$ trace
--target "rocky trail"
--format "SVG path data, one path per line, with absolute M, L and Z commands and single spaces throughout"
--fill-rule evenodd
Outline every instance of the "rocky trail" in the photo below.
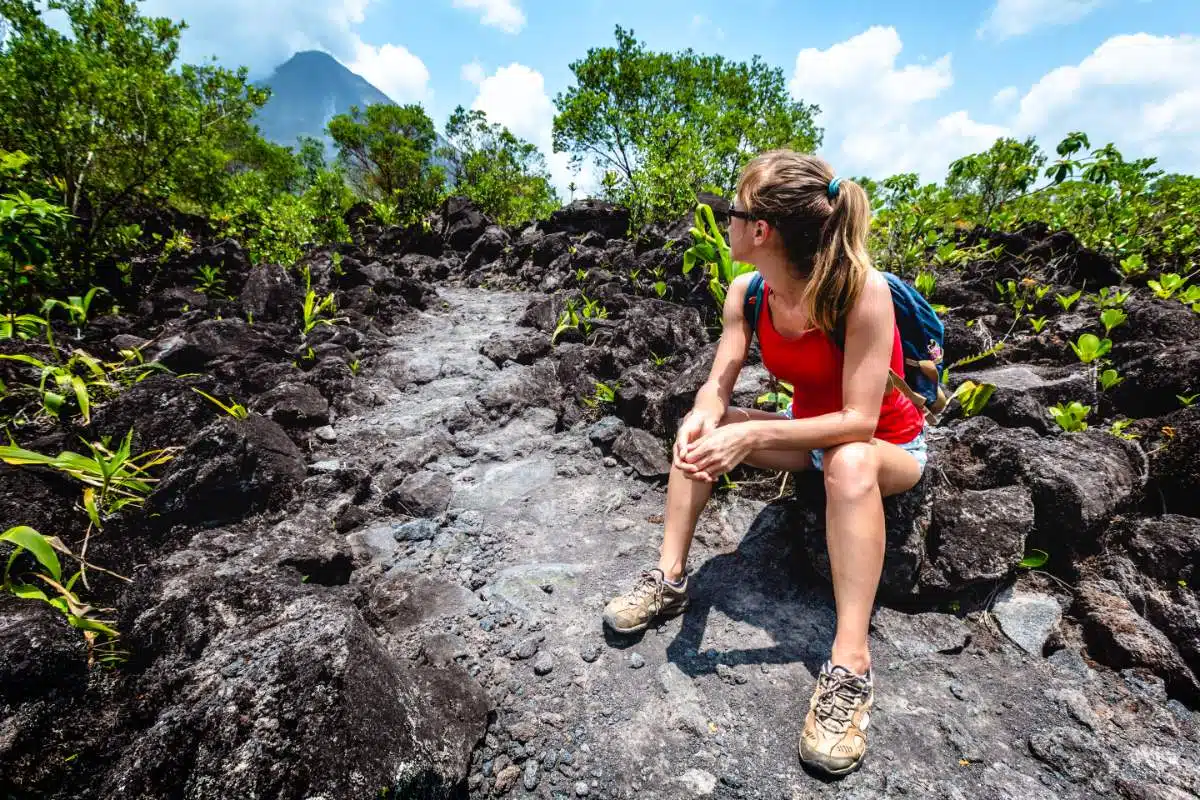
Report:
M 1200 314 L 1132 287 L 1110 354 L 1125 381 L 1104 393 L 1069 348 L 1080 331 L 1096 329 L 1102 297 L 1087 297 L 1026 333 L 995 294 L 997 278 L 1029 276 L 1063 292 L 1122 280 L 1112 261 L 1046 229 L 1000 235 L 1001 255 L 940 274 L 933 299 L 948 306 L 945 341 L 951 388 L 968 379 L 996 386 L 987 405 L 970 416 L 954 405 L 930 433 L 931 461 L 918 487 L 885 503 L 889 541 L 872 636 L 877 693 L 863 769 L 832 783 L 801 769 L 796 748 L 813 682 L 834 635 L 820 477 L 735 470 L 702 514 L 690 557 L 692 606 L 687 613 L 633 638 L 607 634 L 599 618 L 605 602 L 658 560 L 670 438 L 708 373 L 719 325 L 703 273 L 680 271 L 689 220 L 629 235 L 627 211 L 595 200 L 577 201 L 541 221 L 504 230 L 461 199 L 450 199 L 434 224 L 389 228 L 349 215 L 356 241 L 311 251 L 293 268 L 253 264 L 234 240 L 209 241 L 154 264 L 156 278 L 127 316 L 98 316 L 75 341 L 110 360 L 131 348 L 175 374 L 152 374 L 97 403 L 90 424 L 36 419 L 15 427 L 21 446 L 46 454 L 131 431 L 136 452 L 171 447 L 173 457 L 141 507 L 110 517 L 89 544 L 88 558 L 130 581 L 95 575 L 88 600 L 111 611 L 122 657 L 111 669 L 96 664 L 82 637 L 50 605 L 0 594 L 0 798 L 351 800 L 362 798 L 990 798 L 1166 800 L 1200 797 L 1200 471 L 1200 410 L 1176 399 L 1200 384 L 1200 354 L 1177 343 L 1200 338 Z M 78 484 L 55 472 L 0 463 L 0 516 L 78 545 L 87 526 Z M 1087 431 L 1059 431 L 1046 407 L 1083 398 L 1097 407 Z M 753 350 L 732 399 L 747 406 L 771 385 Z M 197 265 L 221 265 L 229 296 L 208 297 L 192 285 Z M 318 324 L 303 313 L 306 288 L 336 300 L 337 319 Z M 11 388 L 30 382 L 29 370 L 4 361 L 0 377 Z M 0 351 L 48 355 L 45 343 L 4 341 Z M 246 405 L 243 416 L 230 415 L 192 389 Z M 0 405 L 15 420 L 26 400 L 13 392 Z M 1038 570 L 1022 560 L 1040 549 L 1050 560 Z
M 394 507 L 406 511 L 349 534 L 352 549 L 371 563 L 350 578 L 370 595 L 375 628 L 391 651 L 435 664 L 459 663 L 484 686 L 494 707 L 484 741 L 471 753 L 470 796 L 727 797 L 996 797 L 1051 798 L 1111 796 L 1119 783 L 1128 796 L 1172 798 L 1200 792 L 1197 720 L 1153 683 L 1094 671 L 1076 649 L 1064 648 L 1049 660 L 1027 654 L 991 626 L 941 613 L 879 609 L 873 642 L 878 675 L 870 757 L 861 772 L 832 785 L 803 773 L 795 746 L 813 681 L 832 639 L 832 597 L 804 566 L 805 554 L 776 505 L 728 495 L 713 500 L 702 519 L 692 559 L 694 607 L 685 615 L 635 638 L 615 637 L 602 630 L 598 614 L 605 601 L 657 558 L 665 493 L 603 455 L 589 436 L 605 438 L 604 423 L 555 434 L 555 413 L 531 404 L 510 419 L 501 411 L 539 391 L 535 368 L 508 362 L 501 368 L 480 353 L 524 333 L 514 323 L 532 297 L 474 289 L 440 291 L 449 308 L 424 313 L 394 336 L 369 391 L 376 406 L 336 421 L 337 441 L 321 453 L 342 467 L 353 463 L 378 476 L 399 464 L 421 467 L 395 489 Z

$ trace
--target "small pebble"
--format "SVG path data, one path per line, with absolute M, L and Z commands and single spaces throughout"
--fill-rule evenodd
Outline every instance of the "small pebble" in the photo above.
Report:
M 534 662 L 534 671 L 536 675 L 541 676 L 547 675 L 553 670 L 554 666 L 553 660 L 550 654 L 543 651 Z
M 528 791 L 532 791 L 537 787 L 540 778 L 538 761 L 533 760 L 527 761 L 524 769 L 523 780 L 524 787 Z
M 633 653 L 630 658 L 630 667 L 634 669 L 639 669 L 645 665 L 645 659 L 640 653 Z
M 588 663 L 593 663 L 600 657 L 602 650 L 599 645 L 592 645 L 582 650 L 580 653 L 581 658 Z
M 587 782 L 583 781 L 577 781 L 574 786 L 574 791 L 577 797 L 583 797 L 589 795 L 590 788 Z

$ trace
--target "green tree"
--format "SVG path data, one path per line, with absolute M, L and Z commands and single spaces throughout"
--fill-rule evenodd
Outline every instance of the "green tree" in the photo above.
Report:
M 65 12 L 72 33 L 64 35 L 45 23 L 42 9 L 29 0 L 0 0 L 0 16 L 7 20 L 8 39 L 0 53 L 0 147 L 30 154 L 32 177 L 52 181 L 60 187 L 62 204 L 81 220 L 77 255 L 88 257 L 106 233 L 116 229 L 128 209 L 139 201 L 159 202 L 175 194 L 200 198 L 215 195 L 228 158 L 223 145 L 253 135 L 248 120 L 265 101 L 268 93 L 247 84 L 245 69 L 234 72 L 211 65 L 174 67 L 182 24 L 140 15 L 135 0 L 47 0 L 46 9 Z
M 952 163 L 949 169 L 946 185 L 958 198 L 970 198 L 974 213 L 982 224 L 988 224 L 994 212 L 1004 205 L 1028 193 L 1037 180 L 1047 158 L 1032 136 L 1022 142 L 1009 138 L 1000 138 L 985 152 L 966 156 Z
M 373 104 L 362 110 L 353 106 L 350 113 L 335 116 L 328 124 L 328 132 L 339 148 L 339 159 L 346 168 L 350 179 L 360 193 L 370 198 L 394 204 L 401 220 L 414 220 L 434 208 L 444 188 L 445 171 L 431 162 L 437 134 L 433 123 L 420 105 Z
M 560 205 L 558 197 L 550 181 L 544 158 L 535 145 L 520 139 L 504 127 L 495 123 L 489 124 L 485 113 L 478 110 L 467 111 L 459 105 L 450 117 L 445 128 L 445 136 L 449 144 L 438 153 L 447 161 L 455 192 L 471 199 L 480 209 L 504 226 L 546 216 Z
M 631 205 L 636 216 L 674 216 L 694 205 L 696 191 L 706 190 L 728 195 L 735 185 L 738 172 L 751 155 L 778 146 L 812 152 L 820 143 L 821 133 L 814 120 L 819 108 L 790 98 L 781 69 L 769 67 L 757 55 L 747 64 L 687 50 L 674 54 L 649 52 L 630 30 L 616 26 L 616 46 L 591 48 L 585 58 L 569 65 L 577 83 L 555 97 L 557 113 L 553 125 L 554 151 L 571 153 L 575 166 L 590 162 L 611 175 L 606 182 L 615 198 Z

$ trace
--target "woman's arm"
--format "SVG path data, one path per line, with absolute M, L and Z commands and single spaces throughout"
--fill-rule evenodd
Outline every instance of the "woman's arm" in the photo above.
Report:
M 697 392 L 694 404 L 695 409 L 703 408 L 714 412 L 718 421 L 728 408 L 736 382 L 749 350 L 750 336 L 749 327 L 743 312 L 744 299 L 752 274 L 744 274 L 735 278 L 728 288 L 723 311 L 723 328 L 708 379 Z
M 852 441 L 869 441 L 874 435 L 884 394 L 887 388 L 894 341 L 895 318 L 890 289 L 882 273 L 872 270 L 860 296 L 847 316 L 842 379 L 843 406 L 840 411 L 799 420 L 751 421 L 742 424 L 751 438 L 753 449 L 803 449 L 824 448 Z

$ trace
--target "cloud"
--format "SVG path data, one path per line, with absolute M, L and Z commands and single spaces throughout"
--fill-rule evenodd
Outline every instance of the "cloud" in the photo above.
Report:
M 799 51 L 789 88 L 794 97 L 821 106 L 820 124 L 825 128 L 825 155 L 841 173 L 883 177 L 900 172 L 919 172 L 924 180 L 941 180 L 950 161 L 984 148 L 1008 131 L 1002 126 L 977 122 L 962 110 L 930 120 L 928 104 L 953 84 L 952 63 L 948 53 L 929 64 L 897 64 L 903 45 L 895 28 L 876 26 L 824 50 L 812 48 Z
M 552 153 L 552 127 L 555 109 L 551 99 L 546 91 L 544 78 L 540 72 L 522 64 L 512 63 L 483 78 L 479 83 L 479 91 L 471 107 L 483 111 L 490 121 L 506 126 L 514 135 L 536 144 L 546 158 L 553 182 L 564 199 L 568 198 L 567 184 L 579 179 L 570 171 L 568 153 Z
M 1180 171 L 1200 172 L 1200 153 L 1194 145 L 1200 135 L 1200 89 L 1196 88 L 1194 76 L 1200 73 L 1200 36 L 1157 36 L 1141 33 L 1111 37 L 1076 65 L 1061 66 L 1047 73 L 1022 96 L 1013 126 L 1022 132 L 1034 134 L 1048 148 L 1073 129 L 1086 132 L 1095 146 L 1112 141 L 1127 157 L 1157 156 L 1164 168 Z
M 526 22 L 525 14 L 513 0 L 453 0 L 453 7 L 471 9 L 483 12 L 481 20 L 482 24 L 500 29 L 511 34 L 516 34 L 523 28 Z
M 185 62 L 196 63 L 215 55 L 225 67 L 248 66 L 253 77 L 263 77 L 297 51 L 311 49 L 327 51 L 344 63 L 356 60 L 362 41 L 353 29 L 364 21 L 366 11 L 372 0 L 258 0 L 253 4 L 238 0 L 145 0 L 140 9 L 142 14 L 186 20 L 188 27 L 181 36 L 181 57 Z
M 463 80 L 476 85 L 481 84 L 485 76 L 485 71 L 481 63 L 477 59 L 462 66 L 460 70 L 460 75 Z
M 714 36 L 718 40 L 724 40 L 725 36 L 724 30 L 720 27 L 715 25 L 710 17 L 704 14 L 695 14 L 691 21 L 691 28 L 693 32 L 699 32 Z
M 1037 29 L 1073 23 L 1086 16 L 1103 4 L 1104 0 L 997 0 L 986 20 L 977 32 L 980 37 L 990 36 L 1001 40 L 1029 33 Z
M 991 101 L 993 108 L 1000 110 L 1006 110 L 1012 106 L 1018 99 L 1020 95 L 1018 88 L 1014 86 L 1008 86 L 998 91 L 993 97 Z
M 430 74 L 422 60 L 400 45 L 386 44 L 380 47 L 375 47 L 359 41 L 354 60 L 345 65 L 352 71 L 360 75 L 382 91 L 395 102 L 401 104 L 430 100 L 432 92 L 429 86 Z

